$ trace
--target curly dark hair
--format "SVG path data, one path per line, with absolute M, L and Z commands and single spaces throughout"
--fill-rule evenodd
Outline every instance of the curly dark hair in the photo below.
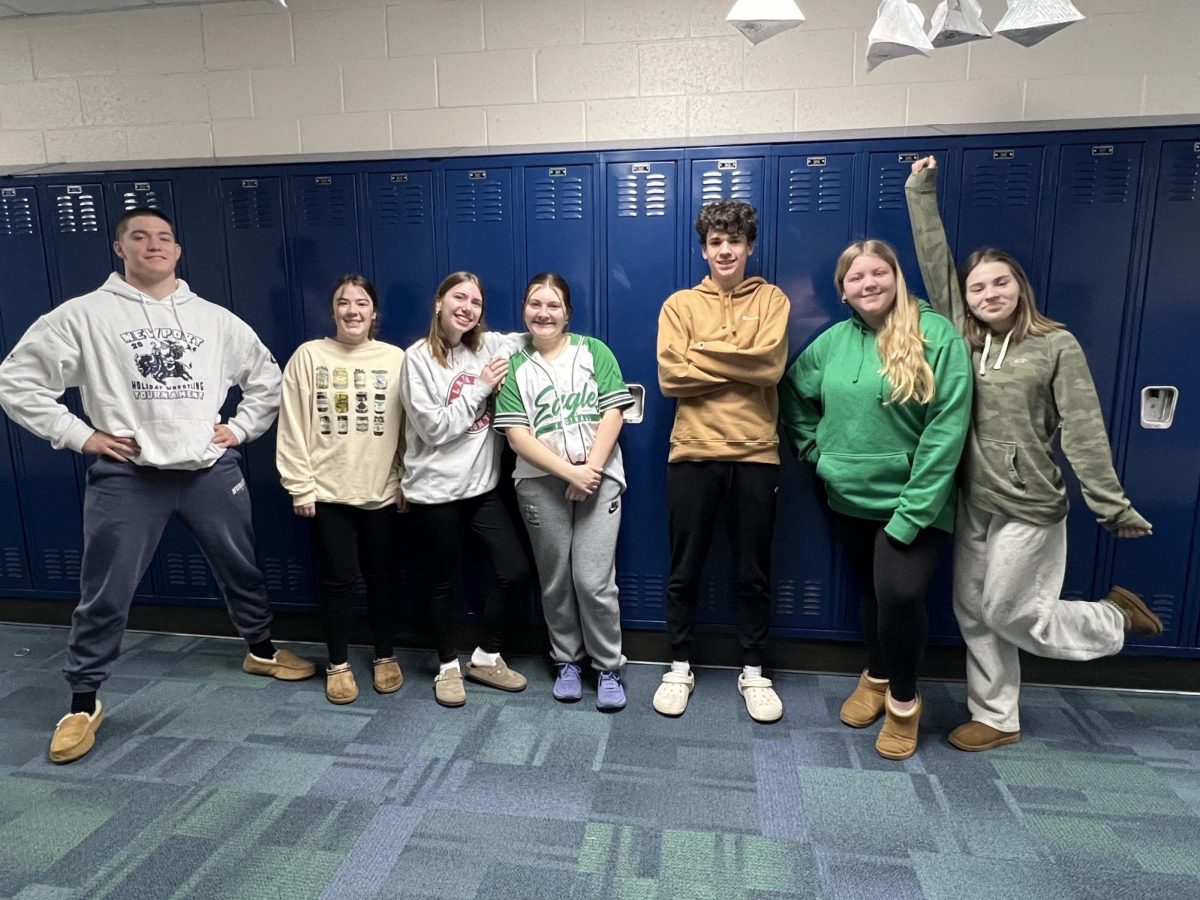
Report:
M 716 201 L 703 206 L 696 220 L 695 226 L 701 245 L 706 243 L 710 230 L 744 236 L 749 244 L 756 242 L 758 226 L 756 209 L 746 201 L 728 199 Z

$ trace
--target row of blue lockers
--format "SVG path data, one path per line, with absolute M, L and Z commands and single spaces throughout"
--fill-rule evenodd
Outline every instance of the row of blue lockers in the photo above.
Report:
M 36 317 L 64 299 L 94 289 L 115 266 L 110 223 L 126 208 L 155 205 L 172 215 L 184 250 L 180 272 L 197 292 L 244 317 L 282 362 L 304 340 L 330 332 L 328 287 L 344 271 L 367 273 L 381 291 L 382 337 L 405 346 L 427 331 L 433 287 L 447 271 L 467 268 L 482 275 L 491 328 L 519 329 L 521 292 L 529 275 L 547 269 L 563 273 L 573 288 L 575 330 L 597 335 L 611 345 L 628 381 L 646 386 L 645 418 L 622 433 L 629 483 L 617 566 L 626 626 L 657 629 L 664 622 L 668 560 L 664 476 L 673 405 L 656 391 L 656 318 L 664 297 L 707 273 L 692 224 L 701 204 L 724 196 L 746 199 L 759 209 L 760 235 L 748 270 L 780 284 L 792 300 L 791 355 L 844 312 L 831 281 L 835 259 L 850 239 L 880 237 L 897 246 L 908 282 L 922 290 L 902 189 L 912 160 L 931 152 L 940 158 L 942 215 L 959 259 L 985 243 L 1005 247 L 1026 264 L 1045 313 L 1068 324 L 1088 353 L 1123 481 L 1139 510 L 1156 525 L 1153 538 L 1118 543 L 1100 530 L 1073 485 L 1066 596 L 1095 597 L 1117 582 L 1142 593 L 1167 625 L 1153 652 L 1199 655 L 1196 516 L 1200 484 L 1200 423 L 1192 405 L 1200 394 L 1200 369 L 1189 359 L 1192 336 L 1200 331 L 1200 307 L 1192 299 L 1200 270 L 1200 129 L 1163 128 L 722 146 L 611 152 L 564 152 L 425 159 L 267 163 L 16 175 L 0 179 L 0 342 L 6 352 Z M 83 460 L 57 451 L 10 423 L 0 435 L 0 588 L 9 596 L 74 596 L 80 563 Z M 856 636 L 856 605 L 809 470 L 785 459 L 775 544 L 774 621 L 777 634 L 844 639 Z M 312 608 L 308 536 L 276 480 L 273 431 L 248 448 L 246 463 L 254 502 L 260 562 L 280 608 Z M 139 593 L 143 600 L 194 605 L 220 602 L 203 559 L 182 527 L 173 523 Z M 733 624 L 730 560 L 719 531 L 701 601 L 701 619 L 719 627 Z M 1141 389 L 1147 385 L 1176 387 L 1179 405 L 1171 429 L 1140 426 Z M 934 637 L 956 637 L 945 571 L 931 599 Z

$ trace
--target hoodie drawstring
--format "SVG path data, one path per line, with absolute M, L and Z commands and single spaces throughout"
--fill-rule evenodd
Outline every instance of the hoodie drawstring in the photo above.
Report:
M 985 341 L 981 356 L 978 373 L 980 377 L 985 377 L 988 359 L 990 352 L 992 341 L 992 332 L 989 330 L 985 337 Z M 1009 346 L 1012 333 L 1012 328 L 1006 334 L 998 356 L 992 370 L 999 370 L 1005 358 Z

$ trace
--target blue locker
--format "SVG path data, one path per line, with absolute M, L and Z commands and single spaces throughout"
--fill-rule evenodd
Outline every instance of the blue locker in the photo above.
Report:
M 1200 276 L 1200 260 L 1196 252 L 1196 232 L 1200 217 L 1200 141 L 1169 141 L 1162 148 L 1139 346 L 1135 369 L 1133 415 L 1125 452 L 1124 485 L 1133 504 L 1155 527 L 1153 537 L 1116 541 L 1114 581 L 1140 594 L 1165 623 L 1164 636 L 1145 643 L 1151 646 L 1181 646 L 1195 639 L 1190 627 L 1195 620 L 1195 600 L 1190 604 L 1191 618 L 1183 616 L 1189 588 L 1186 577 L 1193 550 L 1195 512 L 1200 490 L 1200 422 L 1195 413 L 1200 391 L 1200 369 L 1194 360 L 1194 337 L 1200 327 L 1200 309 L 1194 301 L 1194 286 Z M 1163 429 L 1140 424 L 1140 391 L 1157 385 L 1176 388 L 1178 401 L 1172 426 Z
M 789 327 L 789 363 L 825 328 L 848 315 L 839 301 L 833 281 L 835 259 L 850 241 L 854 203 L 854 154 L 817 151 L 803 155 L 782 157 L 779 161 L 779 198 L 776 207 L 776 280 L 792 303 Z M 775 608 L 773 625 L 789 631 L 818 632 L 847 627 L 840 614 L 839 591 L 836 583 L 836 540 L 818 495 L 811 465 L 796 463 L 789 447 L 781 443 L 783 464 L 774 555 Z
M 254 329 L 282 366 L 296 347 L 289 294 L 286 250 L 287 245 L 281 177 L 275 175 L 256 177 L 225 177 L 221 181 L 231 309 Z M 258 560 L 275 605 L 305 605 L 311 586 L 307 529 L 291 510 L 290 497 L 280 488 L 274 462 L 275 427 L 243 450 L 253 502 Z
M 1132 278 L 1131 263 L 1137 223 L 1138 185 L 1142 162 L 1143 144 L 1129 142 L 1112 144 L 1075 144 L 1064 146 L 1061 152 L 1047 291 L 1040 305 L 1045 314 L 1063 323 L 1076 336 L 1086 353 L 1111 437 L 1114 427 L 1116 380 L 1121 357 L 1126 305 Z M 1068 566 L 1063 595 L 1071 597 L 1092 597 L 1107 591 L 1107 585 L 1095 584 L 1101 530 L 1083 502 L 1069 465 L 1063 469 L 1073 502 L 1068 524 Z
M 292 224 L 289 241 L 293 254 L 302 318 L 297 321 L 296 343 L 332 334 L 330 290 L 334 282 L 343 274 L 363 271 L 354 176 L 350 173 L 291 176 L 289 188 L 292 201 Z
M 33 588 L 42 592 L 75 595 L 78 591 L 82 549 L 81 460 L 71 451 L 53 451 L 48 443 L 15 424 L 9 423 L 10 445 Z M 10 226 L 2 236 L 3 250 L 0 254 L 0 282 L 6 286 L 0 306 L 7 353 L 39 316 L 50 311 L 53 298 L 42 213 L 34 186 L 5 187 L 1 199 Z M 94 289 L 102 279 L 102 275 L 86 289 Z
M 52 184 L 47 187 L 45 195 L 47 231 L 51 245 L 52 277 L 51 286 L 59 301 L 94 291 L 116 267 L 109 232 L 110 216 L 107 212 L 102 184 Z
M 367 202 L 369 214 L 369 233 L 373 257 L 372 276 L 380 299 L 381 313 L 380 338 L 405 347 L 427 334 L 432 305 L 432 298 L 441 275 L 438 269 L 435 224 L 438 213 L 434 201 L 432 171 L 405 171 L 367 174 Z
M 1035 281 L 1034 270 L 1042 179 L 1044 147 L 969 148 L 963 152 L 955 259 L 961 263 L 974 251 L 986 247 L 995 247 L 1006 251 L 1016 258 Z
M 694 223 L 703 205 L 723 199 L 743 200 L 752 204 L 758 213 L 759 233 L 754 253 L 747 263 L 746 276 L 764 275 L 765 265 L 771 251 L 767 216 L 769 211 L 764 207 L 765 191 L 765 159 L 753 156 L 741 157 L 732 156 L 725 158 L 698 159 L 691 162 L 690 220 L 681 224 L 688 232 L 689 286 L 697 284 L 709 273 L 708 265 L 702 256 L 698 235 L 694 232 Z
M 624 426 L 620 440 L 625 461 L 627 481 L 617 565 L 623 623 L 632 627 L 660 627 L 666 618 L 665 601 L 669 564 L 665 477 L 675 403 L 659 392 L 656 355 L 658 314 L 664 299 L 681 286 L 680 242 L 690 238 L 680 216 L 679 163 L 672 159 L 658 161 L 608 162 L 605 172 L 605 251 L 604 262 L 608 342 L 627 382 L 645 388 L 644 421 Z
M 942 188 L 939 205 L 945 219 L 945 211 L 948 207 L 948 187 L 952 184 L 953 168 L 948 150 L 943 146 L 926 146 L 900 151 L 877 151 L 869 153 L 866 228 L 862 237 L 884 241 L 895 247 L 909 290 L 922 297 L 927 295 L 917 261 L 913 243 L 903 186 L 910 174 L 912 162 L 931 154 L 937 157 L 940 171 Z M 947 229 L 953 247 L 953 221 L 946 220 Z
M 512 169 L 500 166 L 445 170 L 445 218 L 448 271 L 472 271 L 481 278 L 486 290 L 486 321 L 490 329 L 507 332 L 523 330 L 521 325 L 519 292 L 524 285 L 517 285 L 515 234 L 515 201 Z
M 555 271 L 566 279 L 571 289 L 573 312 L 570 331 L 604 338 L 596 312 L 595 289 L 595 168 L 591 165 L 543 166 L 526 166 L 524 172 L 525 194 L 525 241 L 526 245 L 525 276 L 518 288 L 518 305 L 523 301 L 524 286 L 533 275 L 545 271 Z

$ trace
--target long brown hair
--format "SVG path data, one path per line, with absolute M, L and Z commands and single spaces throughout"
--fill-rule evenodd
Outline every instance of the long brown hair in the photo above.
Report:
M 450 347 L 445 338 L 440 321 L 441 304 L 444 297 L 456 286 L 466 281 L 473 283 L 479 290 L 481 297 L 481 311 L 479 320 L 474 327 L 463 335 L 461 342 L 474 352 L 482 346 L 483 335 L 486 330 L 484 315 L 486 308 L 486 293 L 480 277 L 468 271 L 457 271 L 444 278 L 435 291 L 433 309 L 427 342 L 430 351 L 436 361 L 442 366 L 448 368 Z
M 972 349 L 982 348 L 990 328 L 975 317 L 967 300 L 969 275 L 979 265 L 992 262 L 1002 263 L 1009 268 L 1019 290 L 1014 323 L 1011 333 L 1010 343 L 1018 343 L 1027 337 L 1044 335 L 1063 328 L 1062 324 L 1045 316 L 1038 311 L 1031 283 L 1025 271 L 1015 259 L 1005 251 L 991 247 L 985 247 L 975 251 L 967 258 L 959 269 L 960 290 L 966 310 L 964 336 Z
M 353 273 L 347 273 L 339 278 L 332 289 L 330 300 L 331 318 L 333 314 L 333 307 L 340 291 L 346 286 L 356 286 L 360 288 L 366 293 L 372 304 L 372 319 L 369 326 L 368 338 L 374 340 L 377 336 L 379 328 L 379 305 L 376 290 L 371 281 L 361 274 Z
M 840 295 L 844 297 L 843 283 L 850 266 L 858 257 L 868 255 L 881 259 L 892 269 L 896 284 L 896 299 L 882 326 L 876 333 L 876 345 L 882 364 L 880 373 L 888 379 L 891 387 L 890 403 L 903 404 L 915 399 L 922 404 L 930 404 L 936 393 L 934 374 L 925 357 L 925 338 L 919 324 L 920 308 L 917 300 L 909 292 L 895 252 L 886 242 L 875 240 L 853 242 L 839 257 L 835 271 L 835 282 Z

